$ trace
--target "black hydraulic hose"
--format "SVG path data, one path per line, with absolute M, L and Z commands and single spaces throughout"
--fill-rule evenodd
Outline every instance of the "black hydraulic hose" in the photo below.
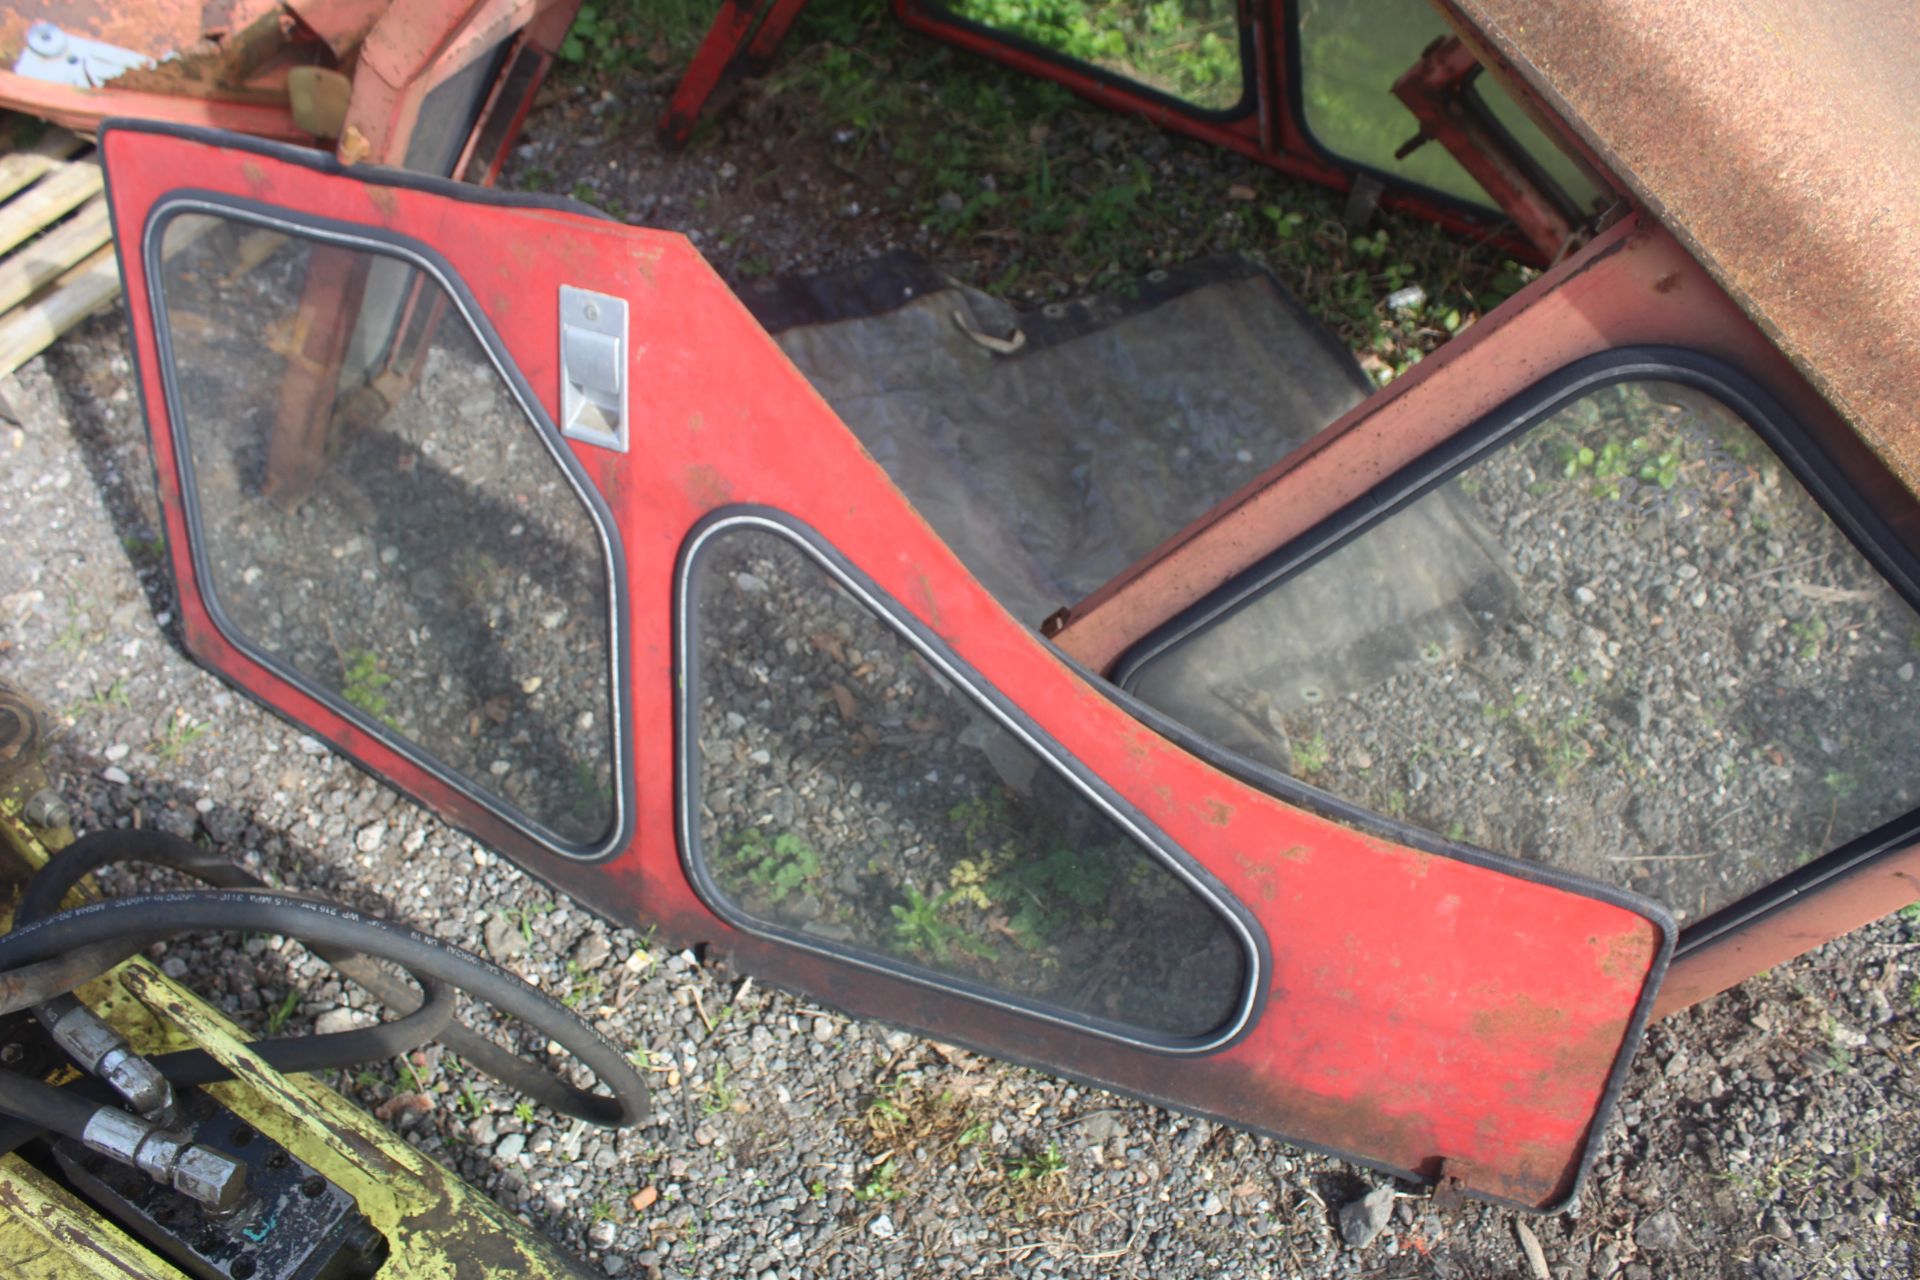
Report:
M 475 1062 L 505 1084 L 553 1110 L 607 1126 L 633 1125 L 647 1116 L 647 1085 L 623 1054 L 567 1008 L 488 961 L 405 925 L 378 920 L 342 907 L 254 889 L 149 893 L 88 904 L 20 927 L 0 938 L 0 973 L 114 939 L 139 939 L 143 944 L 184 933 L 207 930 L 237 930 L 285 934 L 317 947 L 342 948 L 393 962 L 410 972 L 444 981 L 522 1021 L 569 1052 L 613 1092 L 611 1097 L 579 1091 L 542 1067 L 505 1052 L 470 1031 L 466 1033 L 492 1049 L 499 1068 Z M 449 1038 L 448 1046 L 474 1060 Z
M 0 1110 L 17 1116 L 32 1117 L 34 1125 L 80 1140 L 88 1123 L 103 1105 L 99 1100 L 87 1098 L 77 1091 L 51 1086 L 32 1078 L 9 1071 L 0 1071 Z
M 457 1011 L 456 991 L 448 984 L 418 976 L 419 994 L 357 954 L 327 948 L 321 956 L 403 1016 L 369 1027 L 342 1032 L 256 1041 L 249 1048 L 271 1067 L 284 1073 L 313 1072 L 400 1056 L 439 1037 L 453 1022 Z M 15 910 L 15 926 L 27 925 L 56 911 L 68 892 L 86 876 L 108 865 L 136 862 L 169 868 L 221 887 L 267 888 L 264 883 L 237 865 L 181 837 L 153 830 L 107 829 L 74 840 L 30 879 Z M 139 951 L 146 943 L 122 937 L 0 975 L 0 1015 L 28 1005 L 45 1006 Z M 222 1067 L 202 1051 L 182 1051 L 154 1063 L 176 1086 L 202 1084 L 228 1078 Z M 40 1021 L 47 1024 L 55 1010 L 42 1007 Z
M 84 876 L 111 864 L 133 861 L 168 867 L 224 888 L 265 888 L 264 883 L 233 863 L 186 839 L 153 830 L 107 829 L 78 838 L 35 874 L 24 893 L 15 919 L 22 925 L 49 913 Z M 519 1089 L 547 1105 L 570 1115 L 568 1092 L 544 1070 L 532 1075 L 523 1059 L 455 1020 L 438 1032 L 436 1037 L 479 1071 Z M 315 952 L 390 1008 L 411 1011 L 421 1000 L 406 984 L 358 955 L 304 940 Z M 280 1049 L 262 1055 L 269 1064 L 282 1071 L 321 1070 L 396 1055 L 415 1045 L 378 1052 L 361 1052 L 358 1043 L 336 1038 L 311 1037 L 267 1044 L 329 1044 L 338 1058 L 329 1058 L 308 1050 L 291 1051 L 283 1060 Z M 646 1112 L 645 1091 L 642 1085 L 638 1113 Z M 295 1052 L 311 1065 L 295 1066 Z M 11 974 L 0 973 L 0 993 Z M 166 1072 L 172 1057 L 155 1063 Z M 339 1036 L 366 1036 L 370 1032 L 348 1032 Z M 176 1084 L 202 1083 L 182 1077 Z

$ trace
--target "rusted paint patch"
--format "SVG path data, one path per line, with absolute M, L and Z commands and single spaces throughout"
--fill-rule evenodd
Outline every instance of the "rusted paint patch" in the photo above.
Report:
M 1235 853 L 1234 861 L 1239 870 L 1252 881 L 1262 902 L 1272 902 L 1277 898 L 1279 890 L 1278 877 L 1273 867 L 1257 863 L 1242 853 Z
M 370 201 L 383 218 L 390 221 L 397 213 L 397 200 L 391 189 L 377 185 L 370 184 L 363 187 Z
M 733 500 L 732 485 L 723 473 L 710 464 L 700 463 L 687 468 L 683 474 L 683 489 L 692 504 L 700 511 L 712 510 L 728 504 Z
M 1515 997 L 1502 1006 L 1484 1009 L 1476 1013 L 1472 1022 L 1473 1033 L 1484 1041 L 1511 1041 L 1529 1045 L 1549 1042 L 1560 1034 L 1568 1015 L 1564 1010 L 1540 1004 L 1530 997 L 1522 995 Z
M 942 612 L 931 580 L 924 570 L 916 570 L 914 578 L 914 596 L 920 611 L 930 626 L 937 630 L 942 628 Z
M 657 289 L 658 285 L 656 269 L 664 252 L 659 245 L 647 244 L 634 245 L 631 255 L 640 278 L 648 287 Z
M 1624 982 L 1637 982 L 1644 978 L 1651 960 L 1655 943 L 1652 934 L 1648 933 L 1631 936 L 1617 934 L 1607 938 L 1603 947 L 1596 938 L 1592 944 L 1600 952 L 1599 965 L 1601 972 L 1608 977 Z
M 1232 806 L 1216 798 L 1207 800 L 1204 809 L 1204 820 L 1212 825 L 1226 826 L 1231 823 L 1235 810 Z

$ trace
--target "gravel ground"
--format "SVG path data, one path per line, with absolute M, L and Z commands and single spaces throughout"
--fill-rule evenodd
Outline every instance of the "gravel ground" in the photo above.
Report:
M 53 762 L 82 829 L 140 823 L 196 836 L 279 882 L 389 913 L 488 953 L 581 1009 L 611 1036 L 644 1052 L 658 1093 L 655 1123 L 617 1136 L 531 1112 L 431 1047 L 406 1064 L 380 1064 L 337 1082 L 421 1145 L 612 1276 L 1219 1276 L 1893 1277 L 1920 1274 L 1916 1050 L 1920 1050 L 1920 922 L 1895 916 L 1656 1027 L 1638 1060 L 1577 1213 L 1532 1219 L 1472 1204 L 1451 1216 L 1357 1168 L 837 1016 L 597 921 L 235 694 L 181 656 L 155 537 L 148 463 L 121 319 L 94 321 L 18 375 L 18 425 L 0 428 L 0 673 L 51 705 L 61 723 Z M 245 1021 L 332 1028 L 360 1018 L 360 1000 L 296 947 L 258 938 L 237 949 L 179 943 L 162 961 Z M 705 152 L 667 162 L 634 137 L 618 158 L 654 195 L 648 221 L 719 233 L 690 199 L 757 146 L 723 132 Z M 887 233 L 800 214 L 782 233 L 780 266 L 824 264 L 881 249 Z M 524 157 L 563 174 L 606 171 L 606 145 L 580 150 L 573 129 L 594 100 L 560 100 L 538 119 Z M 1343 1241 L 1341 1217 L 1371 1191 L 1381 1228 L 1363 1248 Z M 1198 149 L 1171 144 L 1180 166 L 1216 164 Z

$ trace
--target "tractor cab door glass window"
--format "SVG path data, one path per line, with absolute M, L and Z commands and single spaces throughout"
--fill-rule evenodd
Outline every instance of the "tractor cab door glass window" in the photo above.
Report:
M 1194 1041 L 1222 1031 L 1243 1013 L 1251 975 L 1247 938 L 1189 881 L 1145 847 L 1136 828 L 1015 733 L 789 537 L 757 527 L 721 527 L 694 555 L 689 585 L 696 632 L 687 732 L 695 735 L 691 856 L 720 908 L 748 924 L 996 998 L 1166 1041 Z
M 590 846 L 610 833 L 615 816 L 609 555 L 584 499 L 444 288 L 410 260 L 317 240 L 232 218 L 182 211 L 163 226 L 156 280 L 172 362 L 167 371 L 192 499 L 197 573 L 223 632 L 357 720 L 563 845 Z M 362 358 L 371 281 L 389 324 L 427 335 L 401 367 Z

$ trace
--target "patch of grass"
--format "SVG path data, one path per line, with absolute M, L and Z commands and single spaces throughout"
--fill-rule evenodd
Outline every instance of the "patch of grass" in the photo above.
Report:
M 533 932 L 533 921 L 552 913 L 556 908 L 553 902 L 541 902 L 530 905 L 512 908 L 511 913 L 523 941 L 531 945 L 534 939 Z
M 566 971 L 571 986 L 561 1002 L 569 1008 L 578 1010 L 583 1004 L 598 998 L 604 989 L 604 981 L 599 975 L 587 973 L 574 960 L 567 960 Z
M 716 1063 L 702 1103 L 702 1109 L 705 1114 L 716 1115 L 732 1109 L 737 1096 L 737 1090 L 729 1084 L 730 1069 L 727 1063 L 723 1060 Z
M 898 1200 L 905 1194 L 904 1189 L 896 1185 L 897 1168 L 893 1159 L 888 1156 L 870 1169 L 864 1182 L 853 1188 L 853 1196 L 864 1203 L 889 1202 Z
M 1331 748 L 1323 735 L 1315 734 L 1310 740 L 1290 746 L 1291 771 L 1297 778 L 1315 775 L 1326 769 L 1331 760 Z
M 267 1032 L 269 1036 L 277 1036 L 296 1010 L 299 1003 L 299 991 L 289 991 L 281 1004 L 268 1011 Z
M 694 50 L 715 13 L 714 6 L 694 0 L 603 0 L 581 6 L 556 56 L 565 77 L 581 82 L 611 80 L 639 70 L 663 66 Z
M 395 727 L 392 704 L 384 691 L 393 683 L 391 676 L 383 670 L 379 656 L 371 650 L 351 649 L 341 653 L 342 677 L 342 697 L 388 727 Z
M 151 743 L 152 749 L 159 760 L 166 764 L 176 764 L 193 745 L 210 732 L 210 726 L 205 723 L 193 721 L 182 712 L 176 712 L 175 716 L 160 736 Z
M 1816 615 L 1793 622 L 1789 629 L 1794 642 L 1797 656 L 1804 661 L 1818 660 L 1830 632 L 1824 620 Z
M 768 903 L 777 904 L 822 873 L 822 864 L 818 854 L 802 837 L 790 832 L 778 833 L 769 839 L 757 828 L 749 828 L 733 837 L 731 855 L 741 866 L 750 882 L 762 889 Z
M 524 1124 L 531 1124 L 535 1118 L 535 1112 L 531 1103 L 522 1100 L 515 1103 L 513 1111 L 515 1118 Z
M 75 717 L 85 714 L 103 713 L 112 710 L 124 710 L 131 707 L 131 699 L 124 680 L 116 679 L 104 689 L 97 689 L 75 705 Z
M 1014 1155 L 1003 1162 L 1005 1208 L 1018 1221 L 1024 1221 L 1041 1211 L 1053 1207 L 1063 1198 L 1067 1189 L 1067 1163 L 1056 1143 L 1048 1142 L 1045 1146 Z

